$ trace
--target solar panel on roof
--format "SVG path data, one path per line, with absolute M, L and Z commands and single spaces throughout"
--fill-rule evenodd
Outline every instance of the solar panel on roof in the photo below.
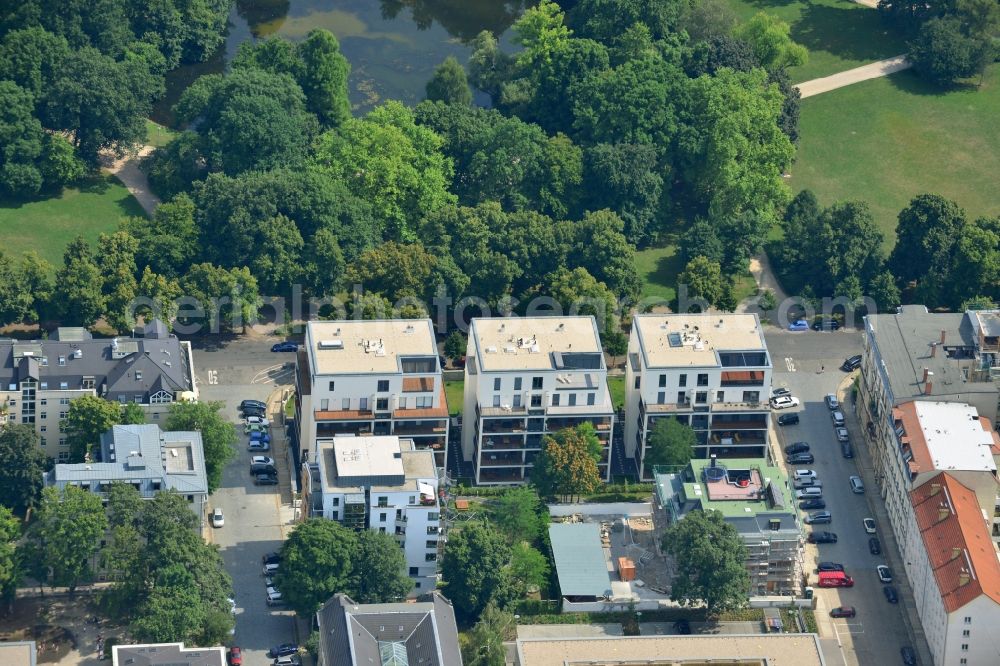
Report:
M 680 333 L 669 333 L 667 337 L 668 337 L 668 342 L 670 347 L 678 347 L 682 346 L 682 339 Z

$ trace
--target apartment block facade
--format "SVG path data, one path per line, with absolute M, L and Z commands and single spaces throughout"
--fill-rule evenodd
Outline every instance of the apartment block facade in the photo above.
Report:
M 770 418 L 769 398 L 771 385 L 772 366 L 757 314 L 704 313 L 700 314 L 640 314 L 633 317 L 626 366 L 626 408 L 624 430 L 625 456 L 635 460 L 644 481 L 652 478 L 652 472 L 645 463 L 649 435 L 659 419 L 674 418 L 691 427 L 697 436 L 695 458 L 762 458 L 767 456 L 767 436 Z
M 519 484 L 529 479 L 532 467 L 547 434 L 586 423 L 592 424 L 603 447 L 599 467 L 602 479 L 610 480 L 611 443 L 614 425 L 614 409 L 607 383 L 607 371 L 596 320 L 589 316 L 512 318 L 476 318 L 470 324 L 465 370 L 462 454 L 465 460 L 473 462 L 476 483 L 484 485 Z
M 163 418 L 174 401 L 197 399 L 198 393 L 194 378 L 193 358 L 190 344 L 169 333 L 163 322 L 155 320 L 129 337 L 95 339 L 83 328 L 59 328 L 50 339 L 25 341 L 8 339 L 0 340 L 0 390 L 0 423 L 32 424 L 38 433 L 43 451 L 57 463 L 69 460 L 70 451 L 61 427 L 73 399 L 92 394 L 114 402 L 139 404 L 153 423 Z
M 412 596 L 435 590 L 440 530 L 440 507 L 438 503 L 438 476 L 433 451 L 417 448 L 412 440 L 393 436 L 361 436 L 345 435 L 318 439 L 312 451 L 313 459 L 304 465 L 303 501 L 308 510 L 302 517 L 323 517 L 357 530 L 369 529 L 393 535 L 404 552 L 409 574 L 414 582 Z
M 296 368 L 296 437 L 298 460 L 304 462 L 313 459 L 317 441 L 345 434 L 382 436 L 395 435 L 412 440 L 416 449 L 433 450 L 436 467 L 444 469 L 447 456 L 449 416 L 433 328 L 430 319 L 418 320 L 336 321 L 314 321 L 307 324 L 304 346 L 298 352 Z

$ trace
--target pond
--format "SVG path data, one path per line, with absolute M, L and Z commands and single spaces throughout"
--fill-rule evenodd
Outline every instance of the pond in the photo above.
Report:
M 226 44 L 207 62 L 183 66 L 167 75 L 167 93 L 154 109 L 153 120 L 170 125 L 170 109 L 186 87 L 201 75 L 223 71 L 243 41 L 279 36 L 294 40 L 302 39 L 313 28 L 324 28 L 335 34 L 351 66 L 349 90 L 355 114 L 360 114 L 386 99 L 398 99 L 411 106 L 423 99 L 425 84 L 438 64 L 451 54 L 465 65 L 470 51 L 468 44 L 483 29 L 502 37 L 531 0 L 237 0 L 230 15 Z

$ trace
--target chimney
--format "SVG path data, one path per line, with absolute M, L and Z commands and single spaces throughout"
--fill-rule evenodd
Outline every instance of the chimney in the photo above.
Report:
M 970 582 L 971 578 L 970 572 L 966 569 L 963 568 L 959 574 L 959 586 L 965 586 Z
M 932 392 L 932 385 L 933 385 L 931 380 L 934 374 L 934 373 L 925 369 L 924 372 L 924 394 L 929 396 Z
M 926 382 L 924 386 L 924 394 L 929 396 L 932 392 L 932 386 L 933 386 L 932 382 Z
M 926 383 L 928 381 L 928 377 L 930 373 L 928 369 L 929 368 L 923 368 L 923 373 L 922 382 Z
M 941 484 L 937 483 L 932 483 L 931 485 L 931 489 L 930 496 L 934 496 L 940 493 L 941 489 Z
M 948 518 L 951 512 L 949 507 L 947 503 L 943 502 L 939 505 L 938 518 L 937 522 L 940 522 Z
M 952 561 L 956 559 L 961 555 L 962 551 L 962 549 L 958 547 L 953 547 L 950 559 L 950 561 Z
M 930 354 L 932 358 L 936 357 L 936 351 L 938 344 L 936 343 L 932 343 L 930 344 L 931 350 L 931 354 Z
M 946 330 L 941 330 L 940 335 L 940 344 L 942 345 L 945 343 L 946 339 Z

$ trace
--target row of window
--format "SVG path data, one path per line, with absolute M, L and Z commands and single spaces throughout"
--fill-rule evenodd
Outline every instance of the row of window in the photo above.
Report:
M 706 373 L 699 373 L 696 378 L 697 386 L 708 386 L 709 380 L 709 375 Z M 679 377 L 678 387 L 687 387 L 688 375 L 682 373 Z M 659 374 L 658 387 L 666 387 L 667 383 L 667 374 Z M 639 378 L 637 375 L 635 388 L 639 388 Z
M 389 384 L 389 380 L 378 380 L 376 392 L 379 393 L 387 393 L 390 389 Z M 331 392 L 335 391 L 335 381 L 331 379 L 328 383 L 328 388 Z
M 745 403 L 759 403 L 760 391 L 743 391 L 741 401 Z M 704 404 L 708 402 L 709 391 L 696 391 L 694 401 L 697 404 Z M 690 396 L 688 392 L 684 391 L 678 391 L 676 400 L 677 404 L 682 404 L 690 401 Z M 715 392 L 715 403 L 726 403 L 726 393 L 723 389 Z M 667 394 L 664 390 L 657 393 L 657 400 L 656 404 L 666 404 L 666 398 Z
M 512 396 L 512 408 L 523 408 L 522 394 L 516 394 Z M 530 398 L 530 407 L 542 407 L 542 395 L 532 395 Z M 567 401 L 567 406 L 576 406 L 578 403 L 578 395 L 575 393 L 569 393 Z M 551 397 L 551 406 L 560 406 L 562 394 L 557 393 L 553 393 Z M 586 393 L 586 405 L 591 406 L 596 404 L 596 393 Z M 493 407 L 501 407 L 501 396 L 498 394 L 493 396 Z
M 532 390 L 543 390 L 543 377 L 539 376 L 532 377 Z M 514 391 L 518 391 L 522 390 L 522 377 L 514 377 Z M 494 381 L 493 391 L 498 391 L 502 390 L 502 378 L 496 377 Z

